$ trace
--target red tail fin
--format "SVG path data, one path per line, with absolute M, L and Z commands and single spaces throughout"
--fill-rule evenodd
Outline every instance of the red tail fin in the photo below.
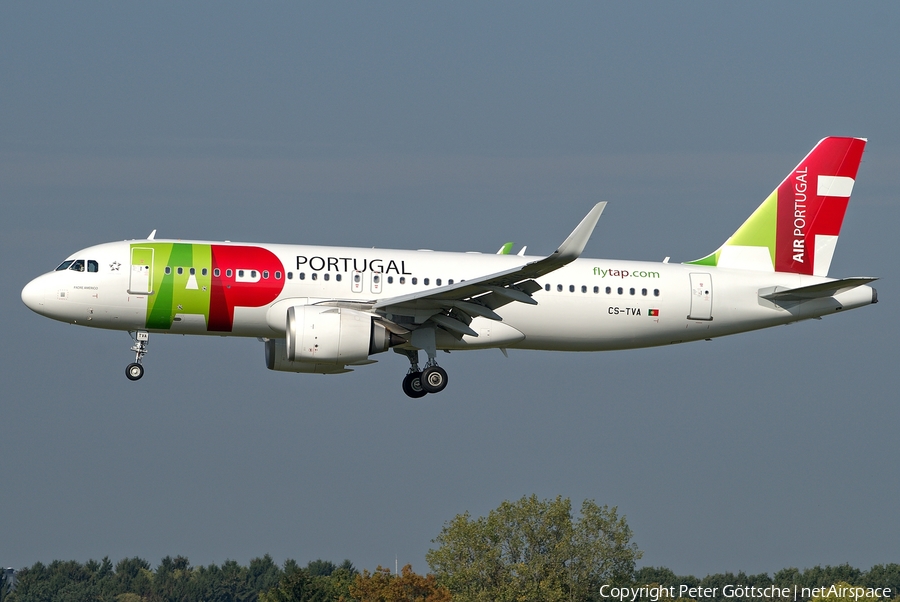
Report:
M 775 256 L 775 271 L 826 276 L 828 270 L 867 140 L 859 138 L 829 137 L 822 140 L 781 184 L 777 189 L 777 230 Z
M 866 142 L 863 138 L 828 137 L 820 141 L 800 163 L 723 245 L 713 253 L 703 258 L 686 263 L 736 269 L 787 272 L 827 276 L 841 226 Z

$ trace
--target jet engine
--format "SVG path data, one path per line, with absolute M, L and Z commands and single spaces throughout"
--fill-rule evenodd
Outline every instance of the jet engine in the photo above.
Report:
M 273 370 L 314 373 L 337 373 L 350 371 L 344 366 L 367 363 L 370 355 L 383 352 L 406 341 L 389 331 L 370 314 L 345 308 L 322 306 L 293 306 L 287 310 L 285 339 L 271 339 L 266 344 L 266 363 L 268 368 Z

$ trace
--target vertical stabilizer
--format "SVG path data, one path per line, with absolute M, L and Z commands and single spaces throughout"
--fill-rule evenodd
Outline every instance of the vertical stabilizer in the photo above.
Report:
M 820 141 L 800 163 L 726 242 L 715 252 L 703 258 L 686 263 L 740 269 L 786 272 L 823 276 L 827 275 L 866 142 L 863 138 L 829 137 Z

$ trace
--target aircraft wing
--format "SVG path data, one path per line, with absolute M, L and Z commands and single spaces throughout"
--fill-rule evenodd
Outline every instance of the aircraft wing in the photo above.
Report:
M 601 202 L 596 204 L 554 253 L 539 260 L 530 262 L 515 268 L 416 293 L 384 299 L 374 304 L 373 309 L 392 314 L 415 316 L 417 324 L 430 321 L 459 336 L 465 334 L 478 336 L 468 325 L 475 315 L 498 321 L 502 319 L 494 310 L 511 302 L 538 304 L 530 295 L 541 288 L 534 279 L 561 268 L 579 257 L 591 235 L 607 203 Z

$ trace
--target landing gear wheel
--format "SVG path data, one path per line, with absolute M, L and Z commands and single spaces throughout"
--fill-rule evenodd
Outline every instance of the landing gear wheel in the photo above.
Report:
M 138 363 L 130 363 L 126 368 L 126 376 L 129 380 L 133 381 L 137 381 L 142 377 L 144 373 L 144 369 L 142 365 Z
M 447 372 L 439 366 L 434 365 L 426 368 L 422 373 L 421 378 L 422 388 L 429 393 L 437 393 L 441 391 L 447 386 L 448 380 Z
M 421 378 L 422 374 L 421 372 L 412 372 L 414 373 L 407 374 L 402 383 L 402 388 L 405 394 L 411 398 L 420 398 L 426 395 L 427 391 L 423 387 Z

